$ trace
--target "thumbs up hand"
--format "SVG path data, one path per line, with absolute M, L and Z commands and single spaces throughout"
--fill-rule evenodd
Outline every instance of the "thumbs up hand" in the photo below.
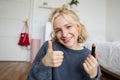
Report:
M 63 60 L 63 52 L 61 51 L 53 51 L 52 44 L 52 42 L 50 41 L 48 41 L 48 48 L 46 54 L 43 58 L 42 61 L 45 66 L 54 67 L 58 67 L 62 64 Z

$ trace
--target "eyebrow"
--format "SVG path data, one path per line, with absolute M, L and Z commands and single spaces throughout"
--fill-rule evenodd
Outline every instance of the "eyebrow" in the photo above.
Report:
M 63 25 L 63 26 L 74 25 L 70 23 L 68 24 Z M 61 29 L 59 27 L 55 28 L 57 27 L 54 27 L 54 30 L 59 29 Z
M 66 26 L 70 24 L 68 24 L 63 25 Z
M 68 23 L 70 24 L 66 24 L 63 26 L 74 25 L 70 23 Z
M 54 30 L 61 29 L 59 28 L 55 28 Z

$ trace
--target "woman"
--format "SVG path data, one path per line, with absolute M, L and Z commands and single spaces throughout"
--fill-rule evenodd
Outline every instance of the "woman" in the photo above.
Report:
M 73 11 L 68 9 L 64 6 L 63 7 L 55 9 L 51 15 L 50 20 L 51 24 L 52 22 L 53 30 L 51 37 L 52 35 L 52 39 L 50 42 L 50 40 L 44 43 L 44 44 L 39 51 L 32 65 L 28 75 L 28 80 L 100 80 L 101 73 L 98 62 L 97 61 L 97 53 L 94 58 L 90 53 L 92 52 L 90 50 L 80 45 L 81 44 L 87 40 L 87 35 L 86 30 L 84 25 L 80 23 L 78 16 Z

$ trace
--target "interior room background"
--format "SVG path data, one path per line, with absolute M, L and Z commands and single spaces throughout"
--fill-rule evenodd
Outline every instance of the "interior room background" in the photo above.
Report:
M 46 25 L 48 21 L 48 18 L 53 8 L 59 7 L 63 4 L 67 4 L 72 0 L 0 0 L 0 61 L 31 61 L 35 56 L 38 50 L 43 43 L 47 40 L 49 36 L 48 33 L 50 31 L 46 31 Z M 77 12 L 77 13 L 79 16 L 82 23 L 86 26 L 89 36 L 88 42 L 89 41 L 95 42 L 98 41 L 120 41 L 120 36 L 119 38 L 120 30 L 119 32 L 120 28 L 120 0 L 78 0 L 79 2 L 76 7 L 76 5 L 71 6 L 70 8 Z M 28 49 L 22 48 L 19 46 L 17 44 L 19 37 L 19 35 L 22 29 L 24 23 L 22 22 L 27 19 L 28 19 L 29 27 L 29 32 L 32 46 L 29 46 Z

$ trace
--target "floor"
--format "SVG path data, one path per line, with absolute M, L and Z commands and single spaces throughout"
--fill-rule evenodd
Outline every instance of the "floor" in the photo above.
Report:
M 30 65 L 30 63 L 26 62 L 0 62 L 0 80 L 26 80 L 27 75 Z
M 30 63 L 28 62 L 14 62 L 4 61 L 0 61 L 0 80 L 26 80 L 28 71 L 29 71 L 30 65 Z M 103 72 L 102 71 L 103 75 L 101 76 L 101 80 L 120 80 L 120 79 L 117 79 Z

